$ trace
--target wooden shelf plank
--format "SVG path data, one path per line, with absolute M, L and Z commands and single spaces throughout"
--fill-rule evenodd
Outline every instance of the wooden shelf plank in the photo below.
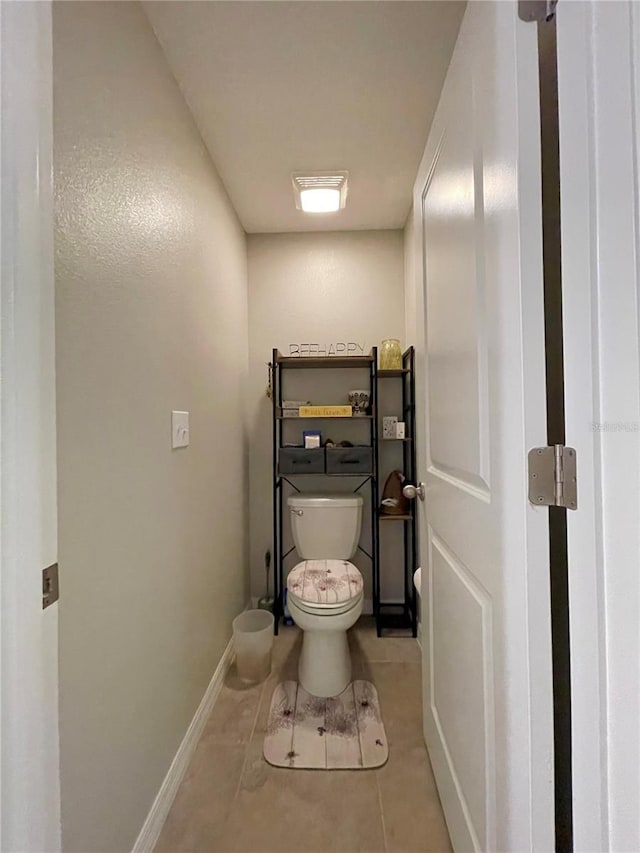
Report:
M 374 361 L 373 354 L 365 356 L 344 356 L 322 357 L 307 356 L 295 357 L 278 355 L 276 365 L 289 369 L 306 369 L 369 368 Z
M 396 515 L 386 514 L 379 512 L 379 521 L 413 521 L 413 516 L 409 514 Z

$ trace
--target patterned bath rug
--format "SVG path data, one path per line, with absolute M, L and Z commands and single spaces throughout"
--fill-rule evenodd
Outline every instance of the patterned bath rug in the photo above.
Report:
M 275 688 L 271 703 L 264 745 L 264 757 L 268 763 L 277 767 L 315 769 L 371 769 L 385 764 L 388 758 L 388 744 L 381 717 L 377 692 L 372 683 L 358 680 L 351 683 L 340 696 L 325 699 L 312 696 L 295 681 L 283 682 Z

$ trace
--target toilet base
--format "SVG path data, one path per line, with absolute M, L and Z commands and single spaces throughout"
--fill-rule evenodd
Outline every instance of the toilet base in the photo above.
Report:
M 294 596 L 289 597 L 288 602 L 290 613 L 294 621 L 303 630 L 303 640 L 298 670 L 300 684 L 309 694 L 323 698 L 336 696 L 343 692 L 351 681 L 351 661 L 347 636 L 347 632 L 357 621 L 362 612 L 362 592 L 346 612 L 327 614 L 326 612 L 312 613 L 299 607 Z
M 315 631 L 304 630 L 303 641 L 298 670 L 300 683 L 305 690 L 312 695 L 325 698 L 340 695 L 351 681 L 351 662 L 346 631 Z

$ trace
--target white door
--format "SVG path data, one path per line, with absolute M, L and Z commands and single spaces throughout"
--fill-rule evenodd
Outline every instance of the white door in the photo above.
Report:
M 51 851 L 60 850 L 60 813 L 58 745 L 58 604 L 42 609 L 42 570 L 57 560 L 53 238 L 52 185 L 52 120 L 51 3 L 5 2 L 0 3 L 1 165 L 1 236 L 0 475 L 1 493 L 0 538 L 1 551 L 0 568 L 2 670 L 0 850 L 7 851 Z
M 424 340 L 419 340 L 420 374 L 424 379 L 418 411 L 422 456 L 419 466 L 427 491 L 421 514 L 423 677 L 425 734 L 454 850 L 547 851 L 554 849 L 552 693 L 547 509 L 530 506 L 527 499 L 527 450 L 546 443 L 542 268 L 540 143 L 536 26 L 518 21 L 516 2 L 486 2 L 468 4 L 414 193 L 415 239 Z
M 558 73 L 559 95 L 566 422 L 567 442 L 576 447 L 578 458 L 578 512 L 568 515 L 568 544 L 571 636 L 574 845 L 575 851 L 640 851 L 640 533 L 640 177 L 640 9 L 636 2 L 560 2 L 558 9 Z

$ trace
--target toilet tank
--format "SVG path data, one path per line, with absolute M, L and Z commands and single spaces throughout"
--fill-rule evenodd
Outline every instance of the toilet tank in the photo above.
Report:
M 287 499 L 294 542 L 299 556 L 303 559 L 340 559 L 349 560 L 356 552 L 360 537 L 363 507 L 363 497 L 358 494 L 324 495 L 296 494 Z

